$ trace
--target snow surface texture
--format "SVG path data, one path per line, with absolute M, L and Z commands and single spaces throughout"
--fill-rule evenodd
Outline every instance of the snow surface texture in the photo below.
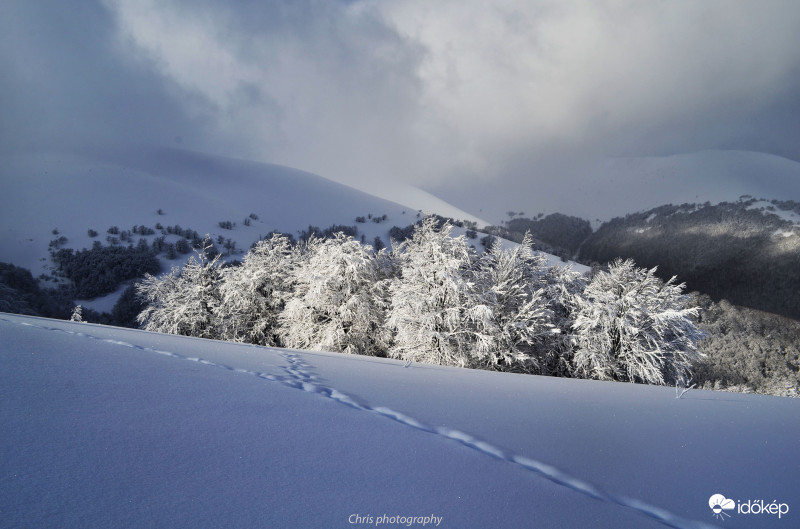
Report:
M 742 501 L 753 499 L 783 502 L 795 509 L 800 497 L 800 426 L 796 399 L 693 391 L 678 400 L 669 388 L 515 375 L 414 364 L 366 357 L 274 349 L 0 313 L 3 368 L 0 372 L 0 416 L 5 434 L 0 438 L 0 527 L 375 527 L 381 516 L 440 517 L 440 527 L 660 527 L 689 528 L 714 527 L 708 500 L 714 493 Z M 782 516 L 732 514 L 723 527 L 792 527 L 793 510 Z M 411 524 L 383 523 L 383 527 L 423 526 L 420 520 Z M 373 519 L 372 523 L 352 523 L 352 515 Z

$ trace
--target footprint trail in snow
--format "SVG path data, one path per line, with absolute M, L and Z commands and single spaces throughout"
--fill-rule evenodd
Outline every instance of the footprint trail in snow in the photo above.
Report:
M 521 467 L 554 483 L 596 500 L 616 505 L 631 510 L 675 529 L 709 529 L 717 526 L 684 518 L 673 513 L 633 498 L 613 494 L 585 481 L 570 475 L 557 468 L 532 458 L 513 453 L 459 430 L 428 425 L 401 412 L 385 407 L 372 405 L 362 402 L 334 388 L 326 386 L 320 378 L 311 371 L 312 367 L 303 360 L 298 352 L 274 349 L 288 364 L 280 367 L 282 373 L 265 373 L 230 366 L 220 363 L 114 339 L 98 337 L 86 333 L 25 322 L 17 322 L 0 317 L 0 321 L 62 333 L 184 360 L 253 376 L 324 397 L 358 410 L 382 416 L 412 428 L 456 442 L 485 455 Z

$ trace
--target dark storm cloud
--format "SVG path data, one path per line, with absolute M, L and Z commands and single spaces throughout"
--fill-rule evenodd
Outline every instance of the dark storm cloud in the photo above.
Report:
M 25 148 L 71 148 L 122 142 L 127 143 L 149 142 L 166 143 L 181 135 L 190 136 L 197 127 L 197 122 L 186 118 L 176 101 L 175 92 L 143 64 L 119 52 L 114 22 L 109 10 L 94 2 L 77 1 L 73 2 L 4 2 L 0 8 L 0 72 L 0 98 L 3 116 L 0 132 L 0 148 L 7 152 Z
M 4 150 L 33 145 L 103 141 L 173 143 L 179 136 L 184 147 L 287 164 L 358 184 L 389 179 L 450 186 L 491 180 L 498 188 L 535 190 L 538 175 L 578 186 L 582 165 L 602 156 L 659 155 L 719 148 L 760 150 L 800 160 L 800 44 L 800 4 L 796 2 L 703 1 L 697 2 L 404 0 L 339 2 L 308 0 L 262 2 L 85 0 L 76 2 L 4 2 L 0 9 L 3 126 L 0 138 Z

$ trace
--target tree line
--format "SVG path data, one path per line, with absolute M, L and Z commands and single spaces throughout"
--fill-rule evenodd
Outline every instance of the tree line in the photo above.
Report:
M 310 237 L 295 243 L 279 233 L 257 243 L 236 266 L 222 265 L 219 256 L 211 257 L 201 250 L 184 267 L 159 277 L 148 274 L 136 289 L 145 307 L 137 317 L 142 329 L 265 345 L 379 356 L 417 362 L 527 373 L 659 384 L 686 383 L 692 376 L 692 363 L 698 359 L 697 342 L 702 336 L 694 322 L 698 309 L 691 307 L 681 285 L 658 279 L 654 270 L 639 269 L 632 261 L 617 261 L 590 279 L 564 266 L 549 267 L 541 256 L 532 251 L 530 236 L 509 250 L 495 243 L 480 255 L 461 237 L 451 237 L 451 225 L 426 217 L 406 241 L 378 251 L 341 232 L 329 238 Z

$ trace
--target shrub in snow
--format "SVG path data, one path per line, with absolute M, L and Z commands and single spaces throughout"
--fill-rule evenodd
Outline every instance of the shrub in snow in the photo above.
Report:
M 604 380 L 615 380 L 658 384 L 685 383 L 689 378 L 692 360 L 697 359 L 696 341 L 702 336 L 691 318 L 697 314 L 697 308 L 687 308 L 688 296 L 683 295 L 683 285 L 675 285 L 672 279 L 665 284 L 655 276 L 655 268 L 648 270 L 637 268 L 631 260 L 617 260 L 610 267 L 608 272 L 601 272 L 592 279 L 579 302 L 579 308 L 574 325 L 577 347 L 574 359 L 574 368 L 579 376 Z
M 160 236 L 153 239 L 151 246 L 151 251 L 156 254 L 160 253 L 164 249 L 165 245 L 165 236 Z M 99 241 L 94 241 L 97 242 Z
M 413 234 L 416 227 L 415 223 L 402 228 L 397 226 L 393 226 L 389 231 L 390 240 L 396 243 L 401 243 L 411 238 Z
M 369 246 L 364 246 L 350 236 L 338 232 L 332 239 L 310 238 L 305 245 L 304 254 L 298 265 L 291 270 L 293 293 L 279 317 L 284 341 L 287 347 L 384 356 L 387 344 L 387 334 L 383 324 L 383 298 L 381 290 L 384 285 L 381 265 Z
M 169 260 L 174 260 L 177 256 L 175 245 L 171 243 L 166 243 L 163 248 L 165 253 L 165 257 Z
M 209 260 L 206 253 L 211 246 L 210 240 L 206 237 L 203 248 L 197 252 L 197 259 L 191 257 L 188 263 L 181 270 L 174 266 L 171 273 L 158 277 L 147 274 L 142 282 L 137 285 L 138 294 L 148 305 L 136 318 L 144 330 L 205 338 L 218 338 L 216 311 L 220 304 L 219 281 L 220 276 L 219 255 Z
M 175 244 L 175 248 L 176 252 L 183 254 L 188 254 L 191 250 L 191 246 L 187 240 L 182 238 L 182 239 L 177 240 Z
M 50 241 L 48 246 L 51 253 L 58 249 L 65 244 L 69 240 L 65 236 L 61 235 L 56 239 Z
M 223 246 L 224 250 L 225 248 L 225 255 L 230 255 L 236 252 L 236 241 L 233 240 L 229 238 L 228 238 L 224 241 Z

